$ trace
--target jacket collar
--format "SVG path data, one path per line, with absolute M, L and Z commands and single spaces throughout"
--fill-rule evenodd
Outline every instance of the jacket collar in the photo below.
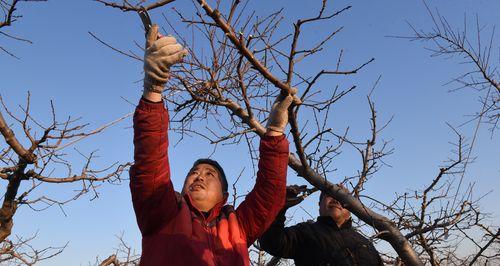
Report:
M 225 197 L 218 203 L 209 211 L 208 212 L 208 216 L 204 215 L 204 213 L 194 206 L 190 197 L 187 193 L 186 195 L 185 193 L 184 198 L 191 211 L 193 212 L 199 217 L 208 223 L 212 222 L 212 221 L 218 217 L 221 211 L 222 207 L 226 204 L 227 201 L 227 197 Z
M 350 218 L 339 227 L 338 227 L 336 223 L 331 216 L 318 216 L 317 218 L 317 222 L 323 224 L 330 226 L 337 230 L 345 229 L 349 229 L 352 228 L 352 218 Z

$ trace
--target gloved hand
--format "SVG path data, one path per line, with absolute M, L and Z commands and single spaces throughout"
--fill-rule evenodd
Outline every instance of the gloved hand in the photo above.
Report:
M 307 189 L 306 185 L 297 186 L 299 185 L 292 185 L 286 187 L 286 197 L 285 208 L 289 208 L 294 206 L 298 204 L 304 200 L 304 197 L 297 196 L 301 193 L 304 193 Z
M 267 124 L 267 129 L 277 132 L 283 133 L 286 126 L 288 122 L 288 109 L 293 102 L 295 105 L 299 105 L 301 102 L 299 98 L 295 95 L 297 92 L 297 88 L 292 88 L 291 94 L 287 94 L 282 91 L 277 97 L 275 101 L 272 106 L 271 110 Z
M 146 47 L 144 59 L 144 70 L 145 74 L 144 81 L 144 89 L 159 93 L 163 92 L 165 84 L 169 78 L 169 67 L 182 61 L 183 57 L 188 54 L 187 50 L 182 47 L 182 45 L 178 44 L 175 38 L 170 36 L 165 37 L 158 33 L 158 25 L 154 24 L 149 30 L 146 41 Z

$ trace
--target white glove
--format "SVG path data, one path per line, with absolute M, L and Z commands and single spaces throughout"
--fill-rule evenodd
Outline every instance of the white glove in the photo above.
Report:
M 271 108 L 271 110 L 267 124 L 267 129 L 274 131 L 283 133 L 286 126 L 288 122 L 288 109 L 292 103 L 292 102 L 296 105 L 302 104 L 300 100 L 295 94 L 297 93 L 297 88 L 292 88 L 291 94 L 287 94 L 282 91 L 280 93 L 277 97 Z
M 175 38 L 170 36 L 165 37 L 159 34 L 158 33 L 158 27 L 155 23 L 149 30 L 146 41 L 146 47 L 144 59 L 144 70 L 145 74 L 144 81 L 144 89 L 155 92 L 160 93 L 164 90 L 165 84 L 169 78 L 169 67 L 182 61 L 183 57 L 187 55 L 188 51 L 182 47 L 182 45 L 178 44 Z

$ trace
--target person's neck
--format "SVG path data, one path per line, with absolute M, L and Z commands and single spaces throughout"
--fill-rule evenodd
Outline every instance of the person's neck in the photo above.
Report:
M 191 202 L 194 207 L 198 210 L 202 212 L 210 212 L 213 208 L 216 205 L 214 204 L 209 204 L 205 201 L 198 201 L 191 199 Z
M 330 219 L 334 221 L 333 222 L 337 225 L 337 227 L 341 228 L 350 218 L 337 218 L 337 219 L 331 215 L 329 214 L 324 215 L 320 214 L 320 216 L 322 216 L 332 218 Z
M 340 228 L 344 225 L 347 220 L 346 219 L 342 219 L 336 220 L 334 219 L 335 222 L 338 228 Z

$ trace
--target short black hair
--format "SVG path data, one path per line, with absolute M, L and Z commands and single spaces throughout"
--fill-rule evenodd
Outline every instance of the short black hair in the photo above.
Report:
M 216 168 L 219 173 L 221 184 L 222 182 L 222 188 L 223 192 L 227 192 L 228 188 L 228 184 L 226 176 L 223 169 L 220 164 L 216 161 L 208 158 L 201 158 L 197 160 L 196 160 L 193 165 L 192 168 L 193 168 L 200 164 L 208 164 Z

